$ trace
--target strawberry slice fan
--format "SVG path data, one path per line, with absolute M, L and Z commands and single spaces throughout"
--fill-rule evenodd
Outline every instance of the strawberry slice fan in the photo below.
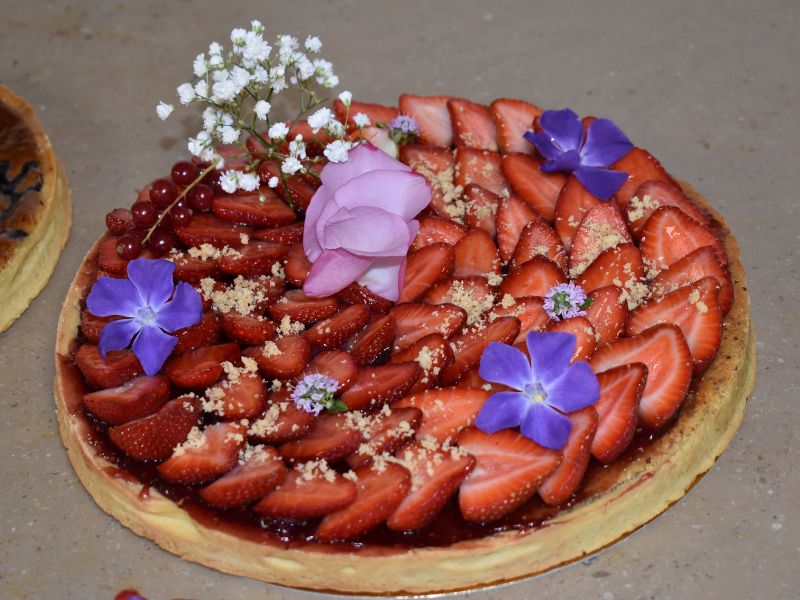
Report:
M 62 439 L 78 476 L 98 505 L 132 530 L 177 555 L 226 572 L 298 588 L 365 594 L 418 594 L 469 589 L 527 577 L 582 558 L 627 536 L 681 498 L 713 465 L 742 421 L 756 366 L 748 296 L 737 245 L 721 217 L 692 187 L 673 178 L 650 153 L 634 145 L 614 122 L 506 98 L 485 105 L 447 96 L 401 95 L 397 108 L 356 101 L 343 91 L 330 107 L 302 104 L 303 119 L 283 121 L 272 113 L 273 98 L 291 84 L 305 97 L 339 83 L 330 63 L 318 57 L 321 41 L 282 35 L 269 45 L 260 22 L 232 31 L 230 52 L 215 43 L 193 62 L 194 79 L 177 89 L 182 105 L 202 105 L 202 130 L 187 143 L 192 158 L 174 163 L 168 175 L 145 185 L 129 207 L 108 212 L 105 231 L 89 250 L 64 301 L 57 337 L 55 393 Z M 174 108 L 161 101 L 156 112 L 165 120 Z

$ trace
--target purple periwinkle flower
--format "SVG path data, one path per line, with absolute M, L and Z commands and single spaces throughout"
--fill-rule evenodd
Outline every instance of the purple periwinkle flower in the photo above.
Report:
M 323 374 L 314 373 L 304 376 L 293 389 L 291 397 L 297 407 L 311 414 L 318 415 L 324 410 L 335 413 L 347 411 L 347 406 L 333 395 L 340 387 L 337 381 Z
M 550 289 L 547 293 L 544 298 L 543 308 L 551 318 L 558 320 L 579 316 L 584 316 L 587 314 L 584 309 L 591 305 L 592 300 L 587 298 L 586 294 L 583 288 L 573 282 L 559 284 Z
M 611 170 L 607 168 L 627 154 L 634 146 L 618 126 L 608 119 L 596 119 L 589 124 L 584 140 L 584 127 L 578 115 L 570 109 L 544 111 L 540 117 L 542 132 L 526 132 L 523 137 L 533 144 L 546 160 L 540 169 L 544 172 L 572 172 L 586 189 L 602 200 L 608 200 L 627 180 L 628 174 L 620 171 Z
M 519 426 L 520 432 L 540 445 L 550 449 L 561 449 L 566 444 L 572 425 L 565 415 L 592 405 L 598 400 L 600 391 L 598 381 L 587 362 L 581 361 L 570 364 L 576 345 L 576 335 L 562 332 L 539 332 L 527 333 L 526 343 L 531 359 L 527 358 L 524 352 L 512 346 L 495 342 L 490 343 L 484 351 L 480 361 L 479 374 L 484 380 L 508 386 L 514 390 L 494 393 L 486 401 L 475 422 L 478 428 L 490 434 L 499 430 Z
M 177 343 L 179 338 L 169 334 L 201 322 L 203 309 L 201 298 L 196 289 L 186 282 L 181 282 L 176 286 L 173 280 L 175 264 L 167 260 L 139 258 L 129 262 L 127 266 L 127 279 L 107 277 L 100 277 L 93 286 L 86 300 L 87 307 L 91 314 L 101 317 L 120 316 L 124 318 L 110 322 L 101 331 L 99 341 L 99 351 L 104 358 L 108 352 L 127 348 L 133 340 L 132 348 L 147 375 L 154 375 L 159 371 Z

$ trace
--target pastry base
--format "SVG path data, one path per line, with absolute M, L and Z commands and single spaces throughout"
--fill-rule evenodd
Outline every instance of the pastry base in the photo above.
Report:
M 736 301 L 726 317 L 720 351 L 703 376 L 694 394 L 687 398 L 676 421 L 637 458 L 624 466 L 609 486 L 563 510 L 537 528 L 521 532 L 506 532 L 442 547 L 414 549 L 371 547 L 356 551 L 311 544 L 284 545 L 254 542 L 199 523 L 172 501 L 129 477 L 124 477 L 89 444 L 85 434 L 86 422 L 80 411 L 81 395 L 69 382 L 70 354 L 80 321 L 79 302 L 91 284 L 91 261 L 98 249 L 93 246 L 66 297 L 57 333 L 55 397 L 62 438 L 78 477 L 100 507 L 135 532 L 183 558 L 223 571 L 272 583 L 311 590 L 377 595 L 426 594 L 470 589 L 498 584 L 538 574 L 577 560 L 613 544 L 655 518 L 683 496 L 709 470 L 730 441 L 742 421 L 747 400 L 754 383 L 756 363 L 754 333 L 751 326 L 748 295 L 737 243 L 730 234 L 725 239 Z M 687 185 L 686 191 L 724 225 L 724 221 Z

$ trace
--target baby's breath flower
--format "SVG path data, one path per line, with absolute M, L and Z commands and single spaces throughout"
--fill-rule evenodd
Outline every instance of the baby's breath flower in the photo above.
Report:
M 300 80 L 306 80 L 310 78 L 314 75 L 316 70 L 314 65 L 308 58 L 301 54 L 295 65 Z
M 326 145 L 324 152 L 324 154 L 330 162 L 336 163 L 341 162 L 346 162 L 348 158 L 348 153 L 352 145 L 350 142 L 342 140 L 336 140 Z
M 223 57 L 219 54 L 210 54 L 208 63 L 210 68 L 218 69 L 224 65 L 224 61 Z
M 253 191 L 259 188 L 259 179 L 257 175 L 253 173 L 240 173 L 237 180 L 239 189 L 246 191 Z
M 210 134 L 206 131 L 200 131 L 195 138 L 189 138 L 188 143 L 188 151 L 195 156 L 201 156 L 210 143 Z
M 261 65 L 257 65 L 253 70 L 252 81 L 261 84 L 266 83 L 269 79 L 269 74 L 267 70 L 263 67 Z
M 249 84 L 251 78 L 251 74 L 245 69 L 236 65 L 230 71 L 231 75 L 231 79 L 235 85 L 237 95 L 245 87 Z
M 228 125 L 225 125 L 219 129 L 220 138 L 224 144 L 232 144 L 236 143 L 239 139 L 241 134 L 240 130 L 237 129 Z
M 252 68 L 258 63 L 267 60 L 272 49 L 270 45 L 263 39 L 260 33 L 252 32 L 248 32 L 245 38 L 245 45 L 242 51 L 243 62 L 248 68 Z
M 281 140 L 285 138 L 289 131 L 289 129 L 286 124 L 282 122 L 279 122 L 274 124 L 269 128 L 268 133 L 269 138 L 273 140 Z
M 264 29 L 264 27 L 260 20 L 251 20 L 251 30 L 257 33 L 263 33 Z
M 289 147 L 290 155 L 298 158 L 302 160 L 306 158 L 306 146 L 303 140 L 302 135 L 298 134 L 293 141 L 289 142 Z
M 234 193 L 238 189 L 238 185 L 239 173 L 234 170 L 229 170 L 224 172 L 220 178 L 219 182 L 222 189 L 227 193 Z
M 257 118 L 262 121 L 266 119 L 269 113 L 271 108 L 271 104 L 264 100 L 259 100 L 255 105 L 253 110 Z
M 345 133 L 345 129 L 343 124 L 339 121 L 332 118 L 329 122 L 326 128 L 327 131 L 332 137 L 339 138 L 343 137 Z
M 200 99 L 208 99 L 208 84 L 204 79 L 200 79 L 195 85 L 194 89 L 196 96 Z
M 162 120 L 167 119 L 174 109 L 173 105 L 162 102 L 164 101 L 159 101 L 158 106 L 157 104 L 156 110 L 158 117 Z
M 228 102 L 233 100 L 237 94 L 236 85 L 230 80 L 216 81 L 212 87 L 212 100 L 219 102 Z
M 318 130 L 327 126 L 331 119 L 331 110 L 324 106 L 308 117 L 309 126 L 311 126 L 315 134 Z
M 351 103 L 352 99 L 352 93 L 346 90 L 341 92 L 338 96 L 339 99 L 344 105 L 349 107 Z
M 195 92 L 194 88 L 191 83 L 184 83 L 177 87 L 177 93 L 179 97 L 181 104 L 186 105 L 192 102 L 195 98 Z
M 194 61 L 193 66 L 193 70 L 196 77 L 203 77 L 207 73 L 208 69 L 208 63 L 206 62 L 205 55 L 202 53 L 198 54 Z
M 232 30 L 230 38 L 233 45 L 233 51 L 237 53 L 241 53 L 241 49 L 245 44 L 245 40 L 247 33 L 247 31 L 241 28 L 236 28 Z
M 210 56 L 220 56 L 223 51 L 223 47 L 217 42 L 212 42 L 209 46 L 208 52 Z
M 302 164 L 297 158 L 293 156 L 289 156 L 283 160 L 281 167 L 282 172 L 287 174 L 292 175 L 303 168 Z
M 269 188 L 277 188 L 280 182 L 279 178 L 277 176 L 273 176 L 268 180 L 267 184 Z
M 357 128 L 361 129 L 370 125 L 370 119 L 366 114 L 359 112 L 352 118 Z

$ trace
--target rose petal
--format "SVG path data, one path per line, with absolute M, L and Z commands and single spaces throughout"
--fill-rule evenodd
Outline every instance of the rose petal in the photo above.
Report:
M 611 198 L 625 182 L 628 178 L 628 174 L 623 172 L 595 167 L 581 166 L 574 171 L 576 177 L 587 190 L 602 200 L 607 200 Z
M 580 152 L 582 165 L 592 167 L 608 167 L 624 156 L 633 148 L 633 144 L 620 128 L 612 121 L 608 119 L 596 119 L 589 125 L 585 142 Z
M 399 162 L 369 143 L 358 145 L 350 151 L 346 163 L 329 163 L 322 169 L 320 176 L 323 186 L 327 186 L 332 194 L 352 179 L 368 172 L 377 170 L 390 171 L 410 171 L 410 167 Z
M 353 179 L 336 191 L 334 196 L 338 205 L 342 207 L 351 208 L 358 206 L 367 206 L 380 208 L 397 215 L 408 221 L 414 218 L 430 203 L 431 193 L 429 184 L 423 176 L 415 172 L 385 171 L 371 171 Z
M 598 400 L 600 393 L 599 382 L 587 362 L 581 361 L 573 364 L 557 379 L 549 384 L 546 388 L 547 395 L 546 403 L 564 413 L 570 413 L 581 409 L 593 404 Z
M 104 326 L 100 333 L 98 346 L 101 356 L 105 357 L 108 352 L 127 348 L 133 338 L 140 329 L 140 325 L 133 319 L 123 319 L 113 321 Z
M 358 279 L 358 283 L 368 288 L 376 294 L 390 301 L 398 301 L 406 262 L 406 256 L 400 257 L 386 257 L 376 258 L 362 276 Z
M 359 278 L 370 266 L 376 259 L 358 256 L 343 250 L 324 250 L 313 265 L 302 289 L 306 295 L 316 297 L 326 297 L 340 291 Z
M 567 108 L 560 110 L 550 110 L 544 111 L 540 117 L 540 124 L 543 131 L 560 147 L 562 151 L 575 150 L 579 150 L 583 141 L 583 125 L 577 114 L 571 110 Z
M 524 395 L 516 392 L 498 392 L 491 395 L 484 404 L 475 421 L 475 426 L 479 429 L 490 434 L 500 430 L 519 426 L 523 421 L 526 413 L 531 404 Z
M 173 262 L 161 259 L 154 259 L 138 258 L 129 262 L 127 266 L 128 277 L 138 291 L 142 306 L 148 306 L 155 309 L 165 303 L 173 293 L 175 287 L 173 277 L 175 266 Z
M 133 351 L 139 360 L 146 374 L 150 376 L 157 374 L 172 351 L 178 342 L 178 338 L 170 335 L 162 331 L 159 327 L 150 325 L 144 327 L 136 338 L 133 345 Z
M 98 317 L 117 316 L 134 317 L 140 305 L 139 293 L 134 285 L 129 280 L 103 276 L 96 280 L 87 298 L 86 304 L 90 313 Z
M 530 363 L 527 357 L 522 351 L 509 345 L 495 342 L 490 342 L 483 352 L 480 360 L 479 373 L 483 379 L 492 382 L 506 385 L 520 391 L 524 390 L 525 386 L 533 382 Z
M 344 249 L 361 256 L 405 256 L 413 238 L 409 236 L 409 229 L 404 219 L 383 209 L 365 206 L 350 208 L 343 208 L 336 212 L 326 223 L 324 229 L 324 238 L 319 241 L 325 249 Z
M 170 333 L 196 324 L 202 320 L 203 308 L 202 299 L 196 289 L 186 282 L 179 282 L 171 300 L 157 308 L 155 323 L 162 329 Z
M 521 433 L 545 448 L 560 450 L 566 443 L 571 431 L 572 425 L 569 419 L 544 403 L 531 403 L 520 427 Z
M 556 160 L 563 152 L 560 148 L 555 145 L 548 134 L 541 132 L 533 132 L 529 131 L 522 136 L 529 142 L 534 145 L 541 155 L 548 160 Z
M 532 331 L 527 334 L 526 342 L 531 359 L 531 370 L 533 379 L 545 387 L 562 375 L 569 365 L 576 346 L 576 335 L 563 332 L 538 332 Z

